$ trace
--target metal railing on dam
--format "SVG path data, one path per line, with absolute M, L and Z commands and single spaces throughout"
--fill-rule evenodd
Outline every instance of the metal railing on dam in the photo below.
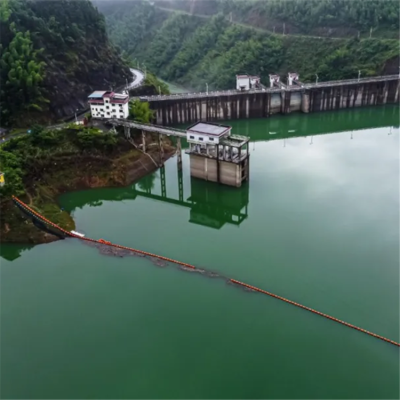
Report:
M 133 97 L 133 99 L 138 99 L 149 102 L 154 101 L 190 99 L 208 98 L 213 97 L 236 95 L 245 95 L 263 93 L 280 93 L 286 91 L 296 92 L 305 89 L 321 88 L 346 85 L 353 85 L 376 82 L 383 82 L 395 80 L 400 80 L 400 75 L 386 75 L 388 76 L 366 77 L 367 78 L 341 80 L 313 83 L 307 83 L 300 85 L 295 84 L 291 86 L 267 88 L 265 89 L 253 89 L 245 91 L 233 90 L 227 90 L 203 92 L 193 92 L 165 95 L 156 95 Z

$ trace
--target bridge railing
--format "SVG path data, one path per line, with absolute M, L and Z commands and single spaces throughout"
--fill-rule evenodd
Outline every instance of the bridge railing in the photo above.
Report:
M 168 135 L 178 136 L 182 137 L 186 137 L 186 131 L 174 128 L 172 128 L 156 125 L 137 122 L 133 121 L 129 121 L 122 119 L 110 119 L 106 121 L 115 126 L 121 126 L 133 128 L 150 132 L 162 133 Z

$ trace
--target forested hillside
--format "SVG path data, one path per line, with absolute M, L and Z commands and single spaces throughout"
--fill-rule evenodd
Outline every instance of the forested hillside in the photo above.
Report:
M 27 0 L 0 0 L 0 27 L 1 31 L 0 62 L 1 67 L 0 80 L 0 89 L 1 125 L 19 124 L 25 126 L 35 120 L 50 120 L 73 114 L 75 110 L 82 107 L 89 92 L 94 89 L 107 89 L 112 85 L 122 84 L 131 74 L 128 67 L 122 60 L 108 40 L 105 25 L 104 18 L 88 0 L 74 1 L 67 0 L 49 1 Z
M 359 69 L 362 76 L 376 75 L 384 73 L 398 73 L 399 39 L 358 38 L 358 34 L 347 38 L 324 38 L 307 35 L 274 34 L 269 31 L 229 21 L 224 14 L 203 17 L 189 15 L 191 1 L 182 3 L 183 12 L 170 12 L 141 0 L 130 2 L 112 2 L 102 1 L 98 3 L 99 10 L 105 13 L 110 38 L 133 59 L 145 64 L 147 68 L 163 79 L 181 84 L 187 87 L 204 90 L 207 82 L 211 89 L 225 89 L 234 87 L 236 74 L 241 73 L 260 74 L 263 82 L 268 82 L 268 73 L 278 73 L 284 76 L 288 71 L 300 73 L 301 81 L 313 81 L 317 73 L 320 80 L 344 79 L 357 77 Z M 260 6 L 260 1 L 244 1 L 212 0 L 216 7 L 224 7 L 230 9 Z M 386 28 L 393 33 L 398 29 L 394 18 L 386 16 Z M 264 1 L 266 5 L 277 7 L 284 4 L 299 4 L 299 1 Z M 205 14 L 210 3 L 205 0 L 196 2 Z M 353 26 L 369 25 L 357 15 L 358 19 L 354 19 Z M 325 6 L 332 5 L 332 1 L 325 0 L 318 2 Z M 306 20 L 299 20 L 297 24 L 307 26 Z M 301 4 L 311 4 L 314 0 L 304 0 Z M 316 20 L 317 16 L 310 16 L 310 21 Z M 362 4 L 356 1 L 357 7 L 362 8 Z M 342 15 L 342 25 L 347 23 Z M 295 12 L 291 18 L 296 19 Z M 366 2 L 376 4 L 381 2 Z
M 308 34 L 314 35 L 346 37 L 350 35 L 363 34 L 369 36 L 371 28 L 373 36 L 391 38 L 398 38 L 399 20 L 399 0 L 387 0 L 383 1 L 375 0 L 298 0 L 285 1 L 281 0 L 199 0 L 195 1 L 181 0 L 156 0 L 155 4 L 159 7 L 179 10 L 202 15 L 213 15 L 221 12 L 227 15 L 231 12 L 233 20 L 250 24 L 254 26 L 263 28 L 278 32 Z

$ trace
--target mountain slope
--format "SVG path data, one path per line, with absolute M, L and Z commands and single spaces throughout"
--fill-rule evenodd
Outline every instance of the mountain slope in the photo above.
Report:
M 374 0 L 294 0 L 288 1 L 276 0 L 156 0 L 154 4 L 158 7 L 166 9 L 177 10 L 202 15 L 214 15 L 220 12 L 236 21 L 246 23 L 252 26 L 287 34 L 306 34 L 315 36 L 338 37 L 346 37 L 359 35 L 369 36 L 371 28 L 374 37 L 398 38 L 399 22 L 399 2 L 395 0 L 378 1 Z
M 128 67 L 122 60 L 108 40 L 103 17 L 88 0 L 74 1 L 67 0 L 49 1 L 25 0 L 2 0 L 0 5 L 1 35 L 0 61 L 1 65 L 0 84 L 1 89 L 0 100 L 2 112 L 2 124 L 25 124 L 37 120 L 48 120 L 67 116 L 83 106 L 88 94 L 92 89 L 109 89 L 111 85 L 123 84 L 131 75 Z
M 263 82 L 268 83 L 268 73 L 278 73 L 283 77 L 288 72 L 298 72 L 302 81 L 313 81 L 317 73 L 320 80 L 344 79 L 357 77 L 360 70 L 362 76 L 375 75 L 392 72 L 392 67 L 385 69 L 387 65 L 394 65 L 398 56 L 399 41 L 395 39 L 323 38 L 304 35 L 289 35 L 273 34 L 262 29 L 230 22 L 221 14 L 200 17 L 191 15 L 187 12 L 169 12 L 158 8 L 145 1 L 135 1 L 133 5 L 126 5 L 122 2 L 113 3 L 112 13 L 107 13 L 107 1 L 102 1 L 98 9 L 105 13 L 110 38 L 132 57 L 145 64 L 153 72 L 161 78 L 198 90 L 205 90 L 207 83 L 211 89 L 227 89 L 235 86 L 235 75 L 239 73 L 259 74 Z M 125 18 L 132 20 L 135 15 L 142 15 L 144 9 L 149 17 L 146 24 L 140 25 L 125 24 L 123 19 L 118 18 L 119 13 L 124 12 Z M 196 4 L 200 3 L 204 13 L 207 2 L 199 0 Z M 190 2 L 182 3 L 182 7 L 189 8 Z M 243 2 L 229 1 L 230 6 Z M 132 38 L 127 46 L 125 39 Z M 249 5 L 260 4 L 256 0 Z M 217 4 L 220 0 L 212 0 Z

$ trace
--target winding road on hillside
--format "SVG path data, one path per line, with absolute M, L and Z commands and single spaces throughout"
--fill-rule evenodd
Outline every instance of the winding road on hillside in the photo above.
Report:
M 135 77 L 133 81 L 129 84 L 128 88 L 131 89 L 135 88 L 142 85 L 145 79 L 145 74 L 141 71 L 137 69 L 130 68 L 130 70 L 134 76 Z

